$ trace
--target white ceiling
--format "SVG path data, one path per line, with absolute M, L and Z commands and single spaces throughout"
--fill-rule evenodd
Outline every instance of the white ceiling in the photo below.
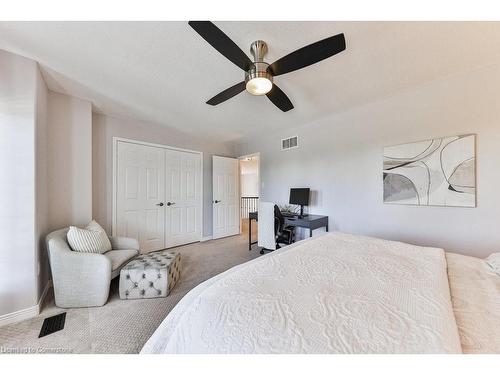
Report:
M 303 124 L 449 75 L 500 61 L 500 23 L 402 22 L 215 22 L 218 26 L 247 53 L 252 40 L 262 39 L 268 43 L 269 51 L 265 61 L 271 62 L 302 46 L 341 32 L 346 36 L 347 50 L 331 58 L 296 72 L 277 77 L 275 81 L 293 102 L 295 109 L 286 113 L 281 112 L 265 97 L 255 97 L 245 92 L 216 107 L 206 105 L 205 101 L 224 89 L 242 80 L 244 73 L 212 48 L 184 22 L 0 22 L 0 48 L 29 57 L 39 62 L 48 85 L 51 90 L 87 99 L 93 103 L 94 111 L 119 117 L 144 120 L 171 126 L 186 132 L 223 141 L 233 141 L 246 136 L 260 135 L 263 130 L 277 130 Z

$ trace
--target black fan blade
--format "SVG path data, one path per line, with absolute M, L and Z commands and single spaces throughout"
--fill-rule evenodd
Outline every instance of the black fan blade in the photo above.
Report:
M 236 65 L 245 71 L 249 70 L 252 63 L 248 56 L 225 34 L 210 21 L 189 21 L 188 23 L 196 32 L 219 52 Z
M 294 108 L 293 104 L 291 102 L 285 93 L 275 84 L 273 84 L 273 86 L 270 92 L 265 95 L 271 100 L 271 102 L 274 104 L 280 109 L 284 112 L 286 112 Z
M 334 55 L 346 49 L 344 34 L 341 33 L 306 46 L 299 49 L 281 58 L 270 65 L 268 69 L 274 76 L 285 74 L 308 66 L 316 63 Z
M 245 82 L 243 81 L 225 90 L 213 97 L 209 100 L 206 103 L 213 106 L 217 105 L 231 98 L 236 95 L 245 90 L 246 86 Z

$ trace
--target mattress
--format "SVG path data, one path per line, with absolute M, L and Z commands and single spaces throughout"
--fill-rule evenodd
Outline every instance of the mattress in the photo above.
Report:
M 233 268 L 201 284 L 189 292 L 170 313 L 142 349 L 142 353 L 462 353 L 461 344 L 452 307 L 444 250 L 340 233 L 330 233 L 320 237 L 300 242 Z
M 450 289 L 453 308 L 464 353 L 500 353 L 500 279 L 482 259 L 450 253 L 446 253 Z

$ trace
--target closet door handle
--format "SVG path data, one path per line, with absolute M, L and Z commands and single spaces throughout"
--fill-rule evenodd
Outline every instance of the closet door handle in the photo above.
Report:
M 164 203 L 162 202 L 155 205 L 159 206 L 160 206 L 160 207 L 164 205 Z
M 219 200 L 215 200 L 214 203 L 218 203 L 222 201 Z
M 167 206 L 170 206 L 175 204 L 175 202 L 167 202 Z

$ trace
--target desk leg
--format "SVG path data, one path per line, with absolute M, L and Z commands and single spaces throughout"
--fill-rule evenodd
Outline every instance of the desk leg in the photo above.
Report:
M 312 229 L 310 228 L 309 232 L 310 230 L 310 237 L 312 237 Z
M 326 226 L 326 232 L 328 232 L 329 231 L 328 224 Z
M 248 239 L 249 237 L 249 251 L 251 251 L 252 242 L 251 238 L 251 234 L 252 232 L 251 227 L 252 219 L 249 218 L 248 229 L 249 227 Z

